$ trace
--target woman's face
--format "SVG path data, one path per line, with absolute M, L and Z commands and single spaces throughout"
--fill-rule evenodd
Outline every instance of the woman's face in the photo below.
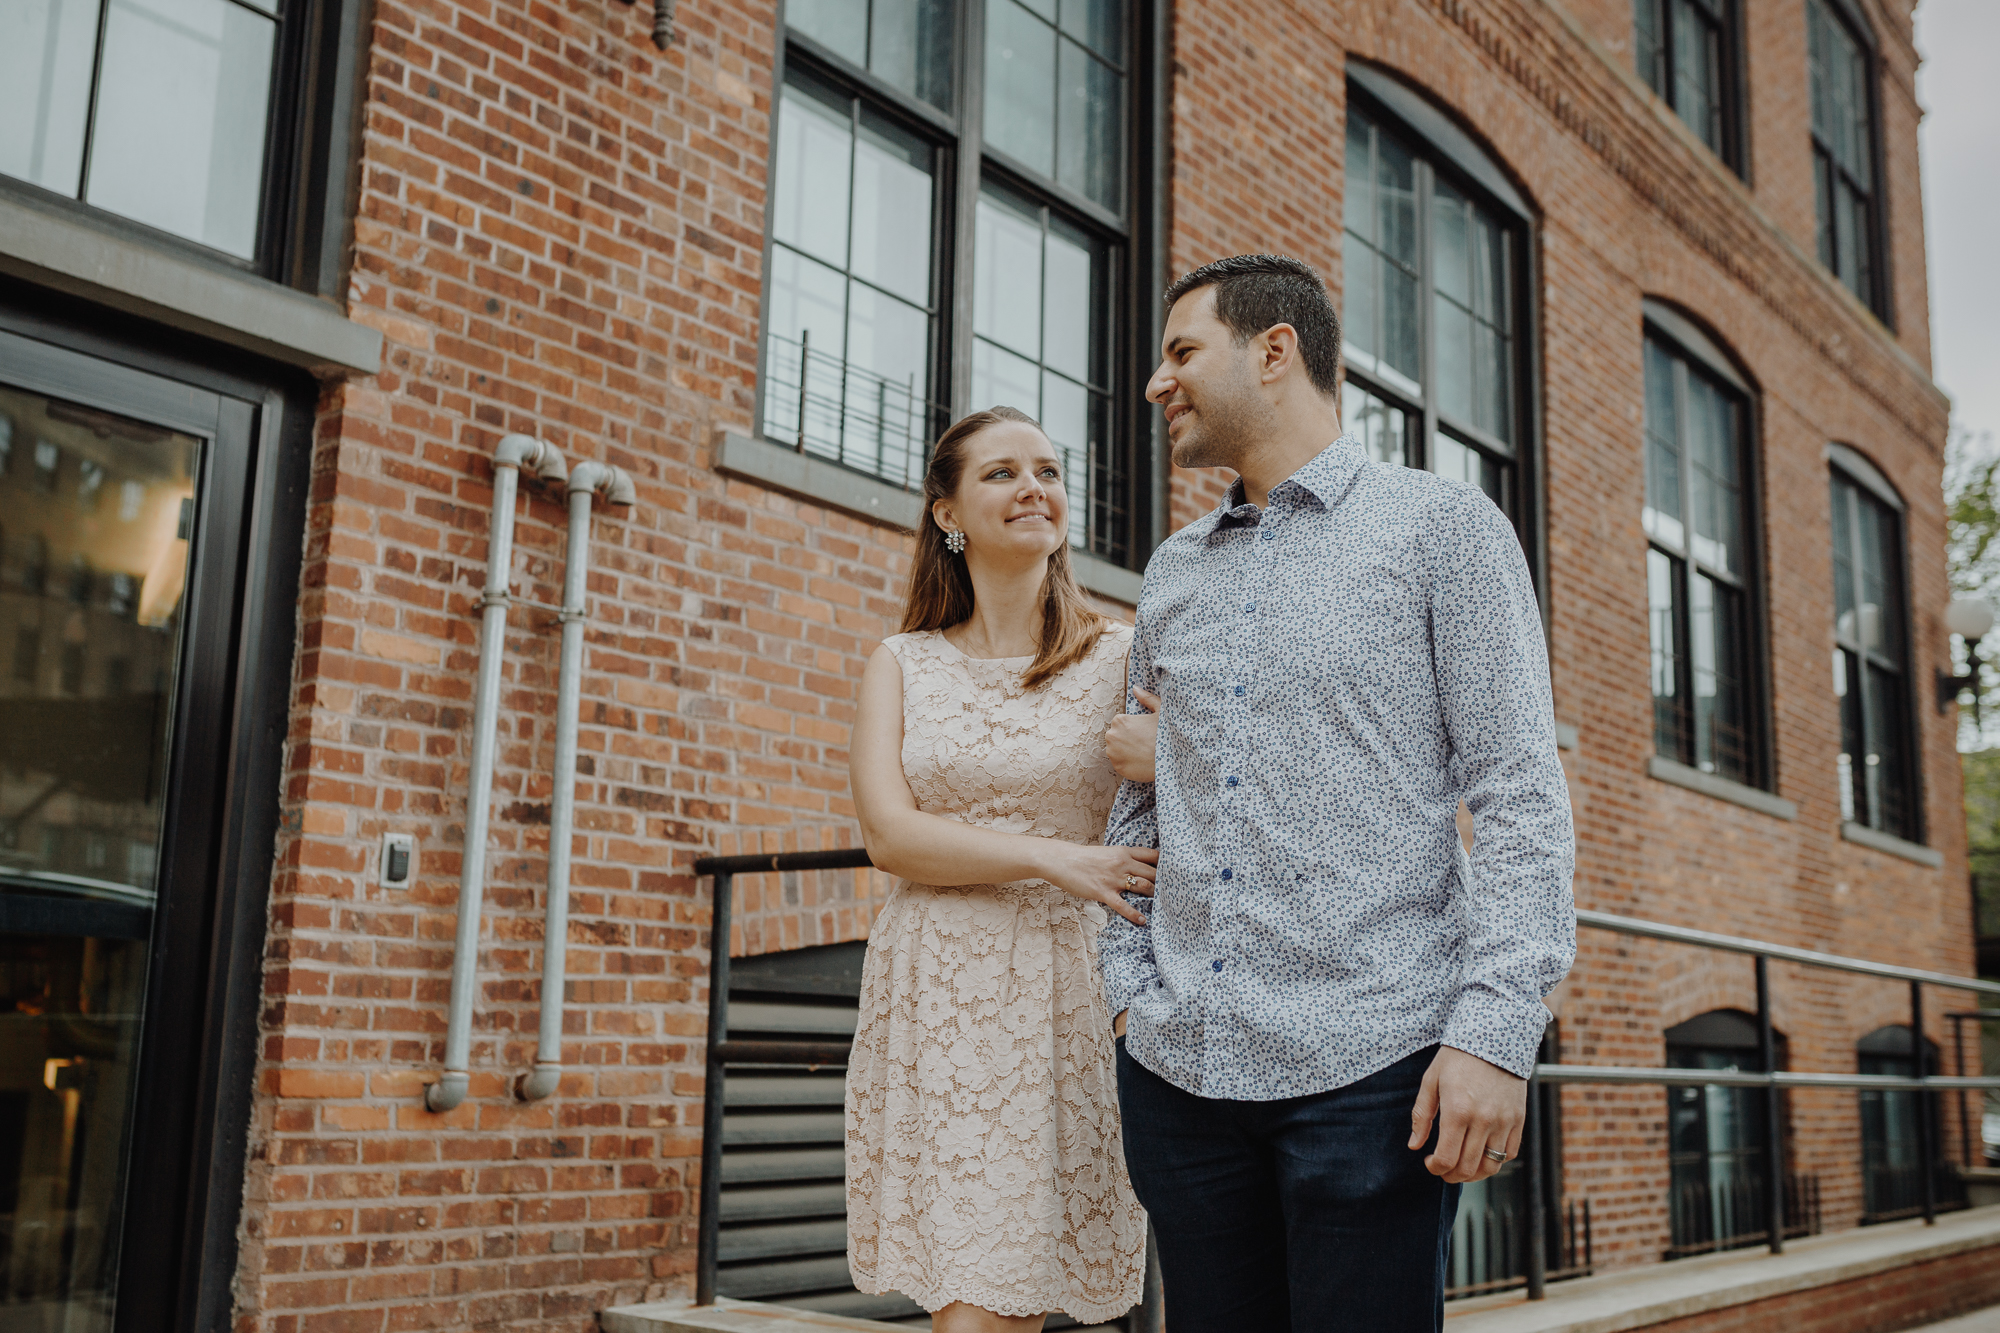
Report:
M 967 441 L 965 463 L 955 495 L 935 505 L 934 516 L 944 531 L 962 530 L 967 536 L 967 554 L 1005 560 L 1044 557 L 1060 549 L 1067 538 L 1068 516 L 1061 462 L 1050 442 L 1038 429 L 1023 423 L 1003 422 L 984 429 Z

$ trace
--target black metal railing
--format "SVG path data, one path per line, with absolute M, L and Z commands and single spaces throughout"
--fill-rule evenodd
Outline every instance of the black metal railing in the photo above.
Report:
M 1920 1103 L 1915 1120 L 1917 1161 L 1937 1164 L 1942 1156 L 1936 1134 L 1935 1095 L 1946 1090 L 2000 1089 L 2000 1077 L 1931 1076 L 1919 1054 L 1913 1076 L 1776 1071 L 1768 962 L 1772 960 L 1905 982 L 1909 987 L 1912 1049 L 1923 1051 L 1924 986 L 2000 996 L 2000 984 L 1598 912 L 1579 909 L 1576 920 L 1581 927 L 1753 956 L 1762 1071 L 1545 1064 L 1537 1065 L 1532 1084 L 1584 1083 L 1677 1086 L 1733 1086 L 1765 1089 L 1765 1137 L 1772 1162 L 1783 1162 L 1782 1092 L 1788 1088 L 1852 1089 L 1864 1092 L 1915 1092 Z M 1780 1253 L 1792 1226 L 1783 1176 L 1771 1171 L 1763 1179 L 1767 1195 L 1764 1229 L 1771 1252 Z M 1523 1139 L 1523 1164 L 1530 1186 L 1532 1227 L 1542 1227 L 1540 1140 L 1535 1123 L 1541 1098 L 1531 1093 L 1528 1102 L 1529 1128 Z M 1918 1201 L 1912 1212 L 1933 1223 L 1940 1207 L 1939 1170 L 1913 1172 Z M 1529 1298 L 1542 1299 L 1547 1273 L 1542 1268 L 1540 1247 L 1530 1247 Z
M 1474 1219 L 1482 1247 L 1502 1259 L 1483 1261 L 1489 1273 L 1473 1282 L 1526 1287 L 1529 1299 L 1542 1299 L 1548 1281 L 1590 1270 L 1589 1202 L 1564 1204 L 1559 1224 L 1552 1229 L 1546 1199 L 1545 1097 L 1540 1089 L 1567 1083 L 1763 1088 L 1769 1162 L 1783 1162 L 1782 1094 L 1788 1087 L 1919 1093 L 1917 1161 L 1940 1163 L 1933 1098 L 1941 1092 L 2000 1089 L 2000 1076 L 1929 1076 L 1920 1057 L 1913 1076 L 1775 1071 L 1776 1042 L 1771 1020 L 1769 960 L 1906 982 L 1909 987 L 1913 1048 L 1922 1051 L 1923 986 L 2000 996 L 2000 984 L 1596 912 L 1578 910 L 1581 927 L 1754 957 L 1762 1071 L 1581 1065 L 1539 1063 L 1531 1079 L 1519 1172 L 1526 1185 L 1525 1222 L 1503 1210 Z M 868 868 L 873 864 L 862 849 L 699 858 L 694 873 L 713 878 L 709 1010 L 696 1303 L 709 1304 L 715 1300 L 721 1229 L 720 1199 L 727 1076 L 731 1066 L 806 1067 L 845 1066 L 849 1042 L 771 1040 L 733 1041 L 729 1035 L 730 945 L 734 879 L 739 875 Z M 1762 1203 L 1743 1202 L 1741 1212 L 1776 1254 L 1786 1238 L 1819 1230 L 1819 1193 L 1816 1179 L 1761 1172 Z M 1938 1169 L 1910 1173 L 1916 1212 L 1930 1222 L 1950 1197 Z M 1149 1268 L 1146 1298 L 1127 1319 L 1132 1333 L 1152 1333 L 1162 1326 L 1156 1268 Z M 1516 1265 L 1509 1256 L 1519 1256 L 1520 1275 L 1495 1270 Z
M 762 429 L 768 438 L 792 445 L 797 452 L 826 458 L 912 492 L 921 492 L 930 444 L 950 422 L 949 404 L 927 397 L 913 373 L 900 382 L 848 361 L 846 357 L 813 347 L 809 331 L 796 341 L 773 334 L 767 338 Z M 1051 424 L 1051 440 L 1061 458 L 1069 510 L 1070 545 L 1115 562 L 1124 560 L 1129 511 L 1117 452 L 1104 441 L 1059 440 L 1060 428 Z M 1033 414 L 1034 403 L 1016 404 Z
M 1506 1197 L 1492 1202 L 1461 1203 L 1446 1263 L 1446 1301 L 1520 1288 L 1527 1284 L 1528 1250 L 1533 1241 L 1526 1210 L 1516 1198 Z M 1594 1272 L 1590 1201 L 1565 1200 L 1556 1229 L 1542 1238 L 1546 1280 L 1553 1281 L 1586 1276 Z
M 1672 1187 L 1669 1201 L 1671 1242 L 1666 1253 L 1672 1259 L 1769 1243 L 1770 1194 L 1765 1171 L 1759 1170 L 1738 1173 L 1720 1181 L 1688 1181 Z M 1783 1238 L 1792 1239 L 1818 1234 L 1822 1231 L 1819 1176 L 1788 1174 L 1783 1178 Z

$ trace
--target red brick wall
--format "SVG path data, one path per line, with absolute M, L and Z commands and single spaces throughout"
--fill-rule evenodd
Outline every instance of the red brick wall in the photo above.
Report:
M 644 39 L 651 13 L 606 0 L 378 0 L 351 311 L 389 339 L 383 374 L 327 391 L 318 437 L 285 802 L 276 873 L 239 1296 L 242 1333 L 365 1333 L 472 1325 L 585 1328 L 603 1304 L 686 1291 L 699 1126 L 707 906 L 688 870 L 697 853 L 853 845 L 844 769 L 855 679 L 894 614 L 907 551 L 900 535 L 713 472 L 715 432 L 752 425 L 774 12 L 755 0 L 682 0 L 676 45 L 663 56 Z M 1924 712 L 1925 807 L 1947 868 L 1934 872 L 1841 842 L 1834 799 L 1824 441 L 1867 451 L 1911 500 L 1918 681 L 1943 659 L 1939 462 L 1945 404 L 1924 380 L 1923 250 L 1906 54 L 1893 57 L 1888 119 L 1900 350 L 1806 261 L 1812 214 L 1785 142 L 1804 143 L 1803 108 L 1757 82 L 1755 199 L 1791 246 L 1605 60 L 1630 58 L 1612 0 L 1577 6 L 1578 32 L 1527 0 L 1358 0 L 1300 8 L 1182 0 L 1175 7 L 1171 266 L 1267 247 L 1311 259 L 1338 288 L 1344 52 L 1410 73 L 1490 144 L 1540 210 L 1549 573 L 1558 716 L 1582 735 L 1567 759 L 1578 808 L 1582 903 L 1900 961 L 1969 970 L 1951 720 Z M 1638 440 L 1640 300 L 1674 300 L 1709 322 L 1758 380 L 1779 788 L 1801 814 L 1789 824 L 1650 780 Z M 507 1086 L 534 1058 L 562 533 L 560 510 L 540 491 L 522 501 L 505 686 L 471 1099 L 445 1117 L 421 1109 L 441 1055 L 493 441 L 513 429 L 632 471 L 640 501 L 596 518 L 576 830 L 565 1085 L 556 1099 L 522 1106 Z M 1748 964 L 1586 933 L 1581 966 L 1559 995 L 1566 1059 L 1653 1064 L 1663 1027 L 1716 1005 L 1750 1005 Z M 1661 1094 L 1570 1090 L 1568 1192 L 1593 1197 L 1601 1262 L 1651 1259 L 1664 1244 Z M 862 937 L 885 888 L 876 877 L 828 874 L 743 882 L 731 950 L 747 953 Z M 1901 1015 L 1899 989 L 1778 970 L 1778 1010 L 1797 1068 L 1851 1068 L 1854 1038 Z M 1826 1174 L 1831 1222 L 1855 1213 L 1853 1097 L 1796 1098 L 1801 1162 Z M 383 891 L 373 852 L 385 828 L 417 835 L 416 887 Z M 1216 477 L 1175 477 L 1177 522 L 1214 503 Z M 1757 71 L 1796 36 L 1764 15 L 1752 37 Z
M 1775 1328 L 1793 1333 L 1890 1333 L 1922 1327 L 2000 1302 L 2000 1253 L 1987 1247 L 1857 1279 L 1647 1326 L 1649 1333 L 1764 1333 Z

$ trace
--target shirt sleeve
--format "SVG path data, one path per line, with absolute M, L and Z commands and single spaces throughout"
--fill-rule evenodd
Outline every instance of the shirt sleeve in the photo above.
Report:
M 1121 916 L 1112 913 L 1099 939 L 1100 964 L 1112 1015 L 1128 1008 L 1133 998 L 1157 984 L 1158 977 L 1150 931 L 1134 925 Z M 1115 798 L 1103 840 L 1105 846 L 1158 847 L 1155 784 L 1123 781 Z M 1127 668 L 1126 713 L 1143 713 L 1134 691 L 1155 689 L 1152 638 L 1142 609 L 1131 645 Z M 1129 894 L 1124 897 L 1150 919 L 1154 903 L 1152 898 Z
M 1475 832 L 1468 879 L 1461 875 L 1467 931 L 1459 989 L 1447 1014 L 1442 1042 L 1525 1078 L 1531 1074 L 1549 1014 L 1543 998 L 1565 977 L 1575 957 L 1574 834 L 1568 786 L 1557 753 L 1547 652 L 1536 596 L 1518 537 L 1502 514 L 1483 494 L 1450 488 L 1459 508 L 1428 527 L 1435 544 L 1430 612 L 1433 656 L 1454 784 L 1473 816 Z

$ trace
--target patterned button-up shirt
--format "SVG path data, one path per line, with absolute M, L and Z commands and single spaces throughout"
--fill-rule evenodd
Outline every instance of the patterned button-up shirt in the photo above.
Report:
M 1124 783 L 1111 813 L 1105 844 L 1159 847 L 1161 863 L 1147 929 L 1113 917 L 1099 943 L 1111 1012 L 1129 1009 L 1127 1051 L 1183 1090 L 1211 1098 L 1266 1101 L 1343 1087 L 1439 1041 L 1526 1077 L 1549 1016 L 1543 998 L 1565 976 L 1575 952 L 1573 816 L 1556 746 L 1546 645 L 1529 572 L 1514 530 L 1481 491 L 1430 473 L 1368 461 L 1358 441 L 1343 436 L 1272 491 L 1261 512 L 1235 483 L 1222 507 L 1169 537 L 1147 567 L 1127 683 L 1163 696 L 1154 784 Z M 1475 846 L 1468 859 L 1455 824 L 1461 798 L 1474 816 Z

